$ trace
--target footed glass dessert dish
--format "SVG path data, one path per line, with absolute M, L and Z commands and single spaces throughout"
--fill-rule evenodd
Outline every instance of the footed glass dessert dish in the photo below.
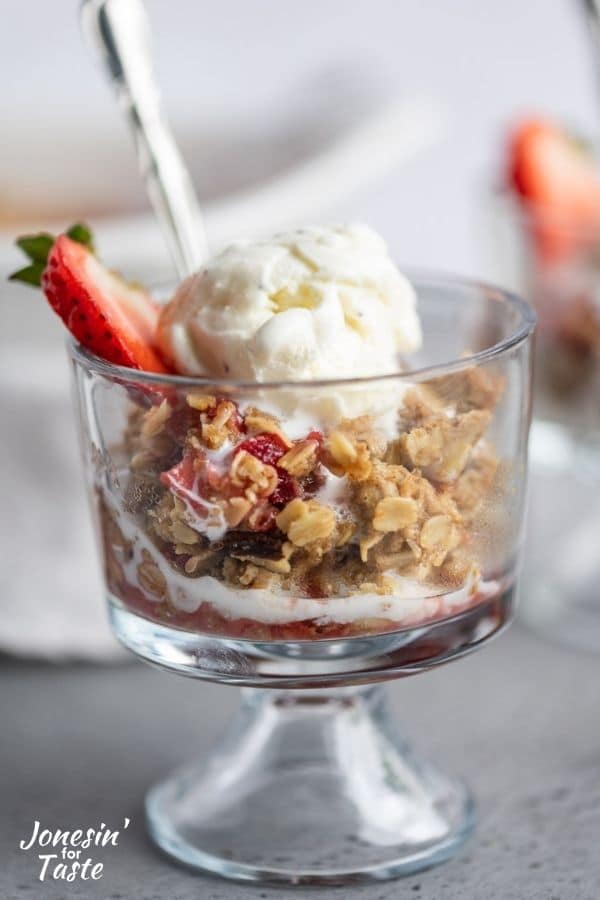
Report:
M 534 415 L 530 441 L 531 490 L 524 566 L 521 581 L 523 600 L 520 617 L 545 638 L 580 649 L 600 653 L 600 560 L 598 535 L 600 527 L 600 170 L 597 143 L 572 132 L 559 122 L 537 117 L 523 119 L 510 133 L 499 183 L 488 200 L 488 228 L 481 231 L 494 235 L 490 246 L 494 276 L 532 301 L 540 323 L 535 342 Z
M 531 434 L 531 497 L 525 561 L 522 577 L 523 602 L 520 615 L 524 621 L 547 639 L 591 652 L 600 653 L 600 556 L 598 552 L 600 521 L 600 208 L 597 225 L 568 222 L 505 191 L 493 198 L 493 222 L 497 240 L 499 278 L 516 286 L 535 306 L 539 323 L 535 344 L 534 416 Z
M 242 707 L 230 730 L 210 756 L 173 775 L 149 791 L 146 808 L 150 832 L 160 848 L 187 865 L 237 880 L 285 884 L 344 884 L 392 877 L 427 867 L 452 855 L 473 826 L 473 805 L 467 789 L 411 753 L 389 719 L 381 682 L 427 670 L 474 650 L 502 630 L 511 617 L 522 531 L 530 393 L 530 342 L 535 317 L 524 302 L 491 286 L 426 276 L 413 277 L 424 341 L 406 370 L 382 376 L 312 380 L 246 382 L 222 376 L 191 377 L 136 371 L 103 361 L 75 343 L 71 351 L 85 457 L 103 557 L 106 591 L 113 627 L 120 640 L 144 660 L 188 676 L 244 686 Z M 360 333 L 362 312 L 346 307 L 347 327 Z M 310 306 L 310 296 L 276 297 L 280 305 Z

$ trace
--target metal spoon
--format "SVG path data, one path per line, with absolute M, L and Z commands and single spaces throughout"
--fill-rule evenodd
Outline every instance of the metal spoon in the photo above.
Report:
M 600 0 L 579 0 L 583 9 L 594 48 L 595 61 L 596 68 L 600 71 Z
M 153 71 L 150 47 L 150 27 L 142 0 L 82 0 L 81 12 L 83 30 L 93 50 L 97 53 L 116 90 L 118 100 L 132 128 L 139 166 L 153 207 L 171 251 L 179 275 L 183 277 L 197 270 L 209 254 L 200 209 L 190 177 L 162 110 Z

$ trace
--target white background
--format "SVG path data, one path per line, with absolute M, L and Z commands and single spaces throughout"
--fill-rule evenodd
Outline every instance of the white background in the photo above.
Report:
M 339 108 L 331 117 L 347 115 L 344 105 L 362 107 L 381 96 L 426 93 L 442 101 L 450 113 L 450 130 L 442 142 L 385 181 L 347 201 L 339 216 L 366 219 L 384 232 L 400 261 L 484 275 L 475 211 L 482 183 L 492 177 L 507 124 L 524 113 L 543 112 L 567 119 L 581 128 L 594 130 L 600 115 L 600 97 L 578 4 L 575 0 L 251 0 L 147 0 L 154 29 L 158 71 L 167 106 L 205 197 L 216 195 L 282 165 L 326 126 L 333 98 Z M 27 171 L 69 190 L 69 177 L 104 182 L 112 205 L 111 183 L 127 208 L 144 205 L 125 132 L 105 84 L 82 45 L 75 0 L 0 0 L 2 27 L 0 31 L 0 222 L 11 224 L 19 203 L 36 204 L 27 194 Z

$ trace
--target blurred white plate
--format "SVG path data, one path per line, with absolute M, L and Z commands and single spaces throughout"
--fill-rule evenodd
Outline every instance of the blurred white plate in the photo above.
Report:
M 213 248 L 237 236 L 254 234 L 295 224 L 304 224 L 331 216 L 339 205 L 353 194 L 384 178 L 441 139 L 446 125 L 445 114 L 433 100 L 422 98 L 388 102 L 377 107 L 311 155 L 288 152 L 294 163 L 277 174 L 257 182 L 250 177 L 245 180 L 246 188 L 203 203 L 209 239 Z M 103 255 L 111 264 L 147 281 L 159 279 L 171 274 L 172 269 L 162 237 L 151 213 L 137 213 L 109 217 L 91 217 Z M 47 180 L 39 185 L 35 179 L 35 167 L 25 166 L 29 179 L 26 190 L 36 197 L 39 209 L 52 210 L 67 191 L 70 198 L 69 219 L 79 219 L 86 210 L 98 208 L 102 195 L 109 206 L 115 203 L 110 198 L 116 191 L 126 209 L 132 188 L 122 181 L 123 169 L 111 163 L 99 142 L 94 160 L 57 178 L 54 186 Z M 14 229 L 0 231 L 0 265 L 8 267 L 17 258 L 12 248 Z M 111 170 L 111 181 L 101 186 L 88 173 Z M 52 227 L 53 223 L 42 215 L 30 227 Z M 24 179 L 13 171 L 10 176 L 14 184 Z M 288 142 L 299 141 L 299 135 L 289 135 Z M 141 191 L 136 175 L 134 194 Z

